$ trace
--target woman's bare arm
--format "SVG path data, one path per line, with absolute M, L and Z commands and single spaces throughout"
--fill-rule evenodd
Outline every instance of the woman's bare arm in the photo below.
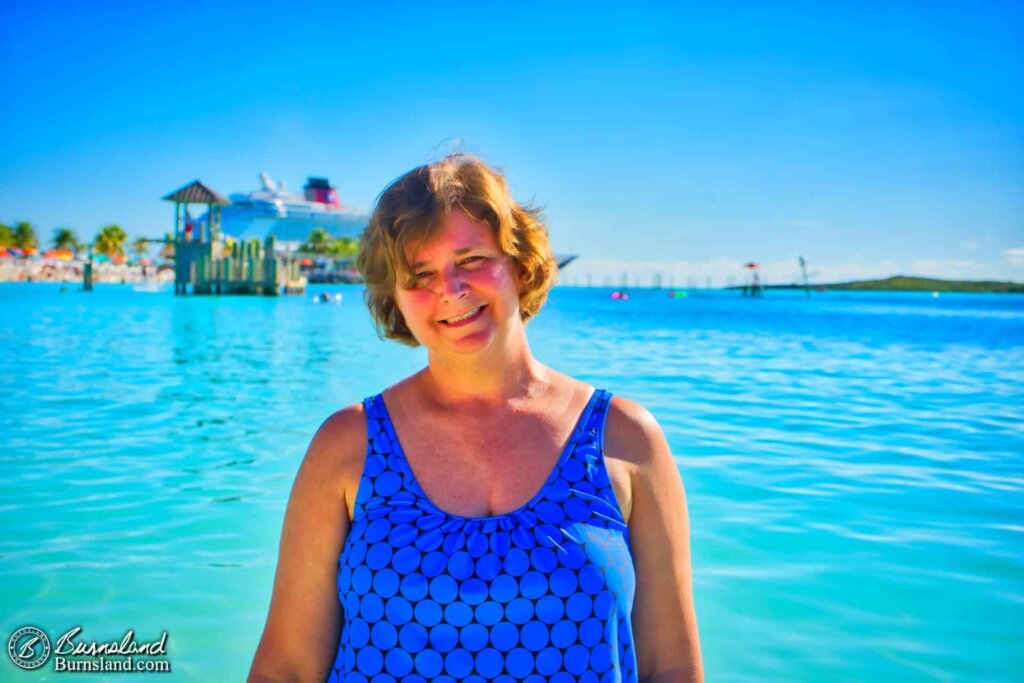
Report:
M 630 540 L 637 580 L 632 620 L 640 680 L 646 683 L 679 683 L 704 681 L 697 622 L 693 598 L 688 515 L 685 492 L 677 467 L 661 428 L 649 412 L 638 404 L 615 396 L 611 403 L 605 434 L 605 452 L 608 457 L 620 458 L 629 463 L 632 503 L 629 520 Z
M 247 679 L 252 683 L 275 681 L 323 681 L 329 673 L 336 654 L 342 614 L 336 587 L 337 561 L 348 531 L 350 502 L 361 474 L 366 448 L 366 428 L 362 405 L 353 405 L 327 418 L 313 438 L 293 483 L 284 521 L 272 597 L 266 624 Z

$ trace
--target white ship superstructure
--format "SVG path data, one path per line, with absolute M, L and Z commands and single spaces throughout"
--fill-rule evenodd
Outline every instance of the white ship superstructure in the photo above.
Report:
M 231 204 L 221 207 L 221 233 L 239 240 L 264 239 L 269 235 L 275 235 L 278 248 L 290 250 L 307 241 L 311 231 L 316 228 L 322 228 L 334 238 L 358 238 L 369 221 L 365 213 L 348 208 L 339 201 L 337 192 L 325 178 L 309 178 L 302 196 L 287 192 L 283 182 L 275 182 L 265 173 L 260 173 L 262 189 L 247 193 L 234 193 L 229 196 Z M 195 222 L 206 222 L 209 218 L 204 214 Z

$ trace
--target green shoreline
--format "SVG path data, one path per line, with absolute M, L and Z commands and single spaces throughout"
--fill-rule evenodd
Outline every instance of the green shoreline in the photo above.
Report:
M 973 281 L 949 280 L 903 276 L 896 276 L 885 279 L 856 281 L 842 283 L 822 284 L 812 284 L 807 286 L 814 291 L 901 291 L 977 293 L 1009 293 L 1024 294 L 1024 284 L 998 281 Z M 764 289 L 793 289 L 800 290 L 806 287 L 801 284 L 789 285 L 765 285 Z

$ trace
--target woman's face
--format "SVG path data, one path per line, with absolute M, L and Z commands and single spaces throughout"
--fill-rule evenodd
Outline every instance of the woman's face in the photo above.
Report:
M 411 332 L 422 345 L 432 352 L 470 353 L 486 347 L 497 338 L 504 336 L 515 324 L 520 324 L 518 283 L 514 264 L 500 249 L 491 228 L 484 222 L 474 220 L 462 211 L 454 211 L 440 232 L 429 242 L 411 244 L 406 255 L 415 275 L 417 285 L 410 290 L 398 285 L 395 292 L 396 302 Z

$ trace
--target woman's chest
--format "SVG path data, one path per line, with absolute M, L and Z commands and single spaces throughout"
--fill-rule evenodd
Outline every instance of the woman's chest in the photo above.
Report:
M 573 486 L 573 481 L 556 481 L 581 468 L 600 469 L 609 482 L 624 521 L 628 522 L 631 509 L 631 495 L 628 469 L 618 461 L 601 458 L 588 463 L 575 451 L 582 446 L 592 455 L 600 451 L 600 441 L 585 442 L 586 435 L 578 433 L 580 426 L 565 435 L 555 426 L 547 426 L 540 421 L 512 427 L 477 430 L 448 426 L 429 429 L 408 429 L 400 436 L 405 463 L 424 494 L 434 506 L 450 514 L 465 517 L 483 517 L 498 516 L 523 507 L 538 497 L 545 487 Z
M 405 458 L 416 480 L 432 503 L 446 512 L 465 517 L 496 516 L 516 509 L 529 502 L 547 481 L 567 446 L 567 439 L 541 424 L 534 424 L 484 430 L 443 428 L 411 429 L 401 436 Z

